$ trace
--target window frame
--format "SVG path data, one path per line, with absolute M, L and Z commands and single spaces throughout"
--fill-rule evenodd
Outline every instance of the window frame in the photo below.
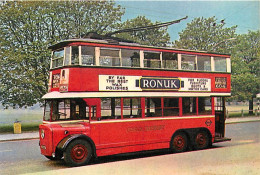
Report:
M 158 69 L 164 69 L 162 63 L 162 52 L 158 51 L 150 51 L 144 50 L 143 53 L 143 68 Z M 150 59 L 145 58 L 145 55 L 146 53 L 159 54 L 159 59 Z M 146 66 L 145 65 L 145 61 L 149 61 L 148 60 L 151 62 L 149 63 L 157 62 L 159 63 L 159 67 L 154 67 L 148 66 L 150 67 Z
M 100 52 L 99 57 L 99 64 L 100 66 L 109 67 L 122 67 L 122 61 L 120 56 L 121 54 L 120 48 L 116 48 L 104 47 L 100 47 L 100 51 L 98 52 Z M 106 56 L 102 56 L 102 50 L 117 51 L 118 51 L 118 57 L 111 56 L 107 55 Z M 101 58 L 104 57 L 106 58 L 104 59 L 108 59 L 112 61 L 110 61 L 111 63 L 111 65 L 107 65 L 101 64 L 101 60 L 105 58 Z M 117 59 L 119 60 L 119 64 L 117 65 L 113 65 L 113 60 L 114 60 Z

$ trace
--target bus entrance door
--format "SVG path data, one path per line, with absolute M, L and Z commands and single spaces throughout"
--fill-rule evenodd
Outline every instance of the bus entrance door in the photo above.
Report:
M 216 97 L 215 102 L 215 140 L 214 142 L 230 141 L 232 139 L 228 138 L 225 138 L 225 126 L 226 114 L 225 105 L 225 101 L 224 97 Z

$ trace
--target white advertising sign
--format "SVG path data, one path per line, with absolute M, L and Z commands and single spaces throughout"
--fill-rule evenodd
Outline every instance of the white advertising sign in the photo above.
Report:
M 99 75 L 99 90 L 102 91 L 143 91 L 147 90 L 152 91 L 160 90 L 175 91 L 202 91 L 206 92 L 211 91 L 211 79 L 201 78 L 182 78 L 178 77 L 174 78 L 160 77 L 149 77 L 135 76 L 113 75 Z

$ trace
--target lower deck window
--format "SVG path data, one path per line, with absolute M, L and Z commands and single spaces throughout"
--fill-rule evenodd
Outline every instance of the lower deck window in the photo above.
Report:
M 161 98 L 146 98 L 145 112 L 145 116 L 148 117 L 155 117 L 162 116 L 162 111 Z
M 101 101 L 101 119 L 117 119 L 121 118 L 121 99 L 119 98 L 102 98 Z
M 182 103 L 183 115 L 197 115 L 196 108 L 196 98 L 192 97 L 186 97 L 182 99 Z
M 140 97 L 138 98 L 99 98 L 77 99 L 69 99 L 47 100 L 45 105 L 44 114 L 44 120 L 48 121 L 81 120 L 84 119 L 89 120 L 90 116 L 92 120 L 122 119 L 152 117 L 183 116 L 212 115 L 212 97 L 184 97 L 180 98 L 174 97 Z
M 124 99 L 123 100 L 123 118 L 141 118 L 142 116 L 141 99 L 142 98 L 126 98 Z
M 164 98 L 164 102 L 163 115 L 166 116 L 179 116 L 179 98 Z
M 207 115 L 212 114 L 212 107 L 211 98 L 209 97 L 200 97 L 202 98 L 198 98 L 198 111 L 199 115 Z

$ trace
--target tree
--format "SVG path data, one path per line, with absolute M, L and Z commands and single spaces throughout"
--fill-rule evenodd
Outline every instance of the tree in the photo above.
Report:
M 117 37 L 127 39 L 145 45 L 162 46 L 166 46 L 170 41 L 170 37 L 168 33 L 167 32 L 167 27 L 162 27 L 164 28 L 157 28 L 148 30 L 138 31 L 126 33 L 117 34 Z M 159 22 L 152 23 L 151 20 L 148 19 L 144 16 L 139 16 L 133 19 L 129 20 L 128 20 L 118 26 L 118 28 L 123 29 L 138 27 L 148 26 L 159 23 Z
M 50 52 L 47 47 L 57 41 L 80 36 L 88 32 L 92 31 L 102 34 L 114 29 L 124 13 L 124 10 L 119 6 L 115 6 L 115 3 L 111 1 L 79 1 L 75 2 L 67 1 L 24 1 L 7 1 L 0 4 L 0 102 L 6 107 L 22 107 L 30 106 L 41 101 L 41 96 L 47 92 L 47 84 Z
M 249 31 L 248 34 L 239 35 L 236 40 L 236 44 L 232 52 L 232 98 L 240 101 L 249 100 L 249 110 L 251 115 L 253 112 L 253 98 L 255 98 L 256 94 L 260 92 L 260 30 L 256 31 Z
M 138 17 L 120 24 L 121 17 L 124 13 L 124 9 L 120 6 L 116 6 L 113 1 L 30 1 L 8 1 L 0 3 L 0 101 L 6 108 L 10 106 L 15 107 L 24 107 L 31 106 L 37 102 L 41 102 L 41 98 L 47 91 L 48 74 L 50 57 L 50 51 L 46 48 L 58 41 L 71 38 L 75 38 L 83 36 L 89 32 L 94 32 L 100 34 L 105 34 L 120 29 L 153 24 L 150 20 L 143 17 Z M 169 40 L 169 35 L 166 28 L 133 33 L 134 37 L 129 34 L 123 34 L 117 35 L 129 40 L 133 40 L 142 44 L 157 45 L 165 45 Z
M 233 26 L 229 28 L 224 28 L 225 24 L 223 20 L 219 25 L 216 18 L 212 17 L 207 19 L 201 18 L 195 18 L 191 23 L 187 24 L 187 27 L 180 34 L 180 39 L 174 42 L 174 47 L 196 50 L 202 50 L 211 52 L 226 53 L 231 53 L 232 75 L 231 83 L 232 87 L 232 98 L 241 101 L 248 100 L 250 113 L 252 113 L 253 107 L 253 99 L 258 92 L 259 94 L 260 74 L 260 43 L 259 45 L 260 37 L 260 32 L 258 31 L 254 32 L 250 30 L 248 34 L 240 35 L 235 34 L 236 26 Z
M 225 24 L 223 20 L 219 23 L 218 23 L 216 18 L 214 17 L 206 18 L 200 17 L 202 18 L 195 18 L 191 21 L 192 22 L 187 24 L 187 26 L 183 31 L 179 33 L 180 39 L 175 41 L 174 43 L 174 47 L 178 48 L 195 50 L 199 50 L 213 52 L 226 53 L 230 53 L 231 51 L 232 41 L 231 43 L 230 38 L 234 38 L 237 36 L 236 35 L 235 31 L 237 26 L 233 26 L 229 28 L 225 27 Z

